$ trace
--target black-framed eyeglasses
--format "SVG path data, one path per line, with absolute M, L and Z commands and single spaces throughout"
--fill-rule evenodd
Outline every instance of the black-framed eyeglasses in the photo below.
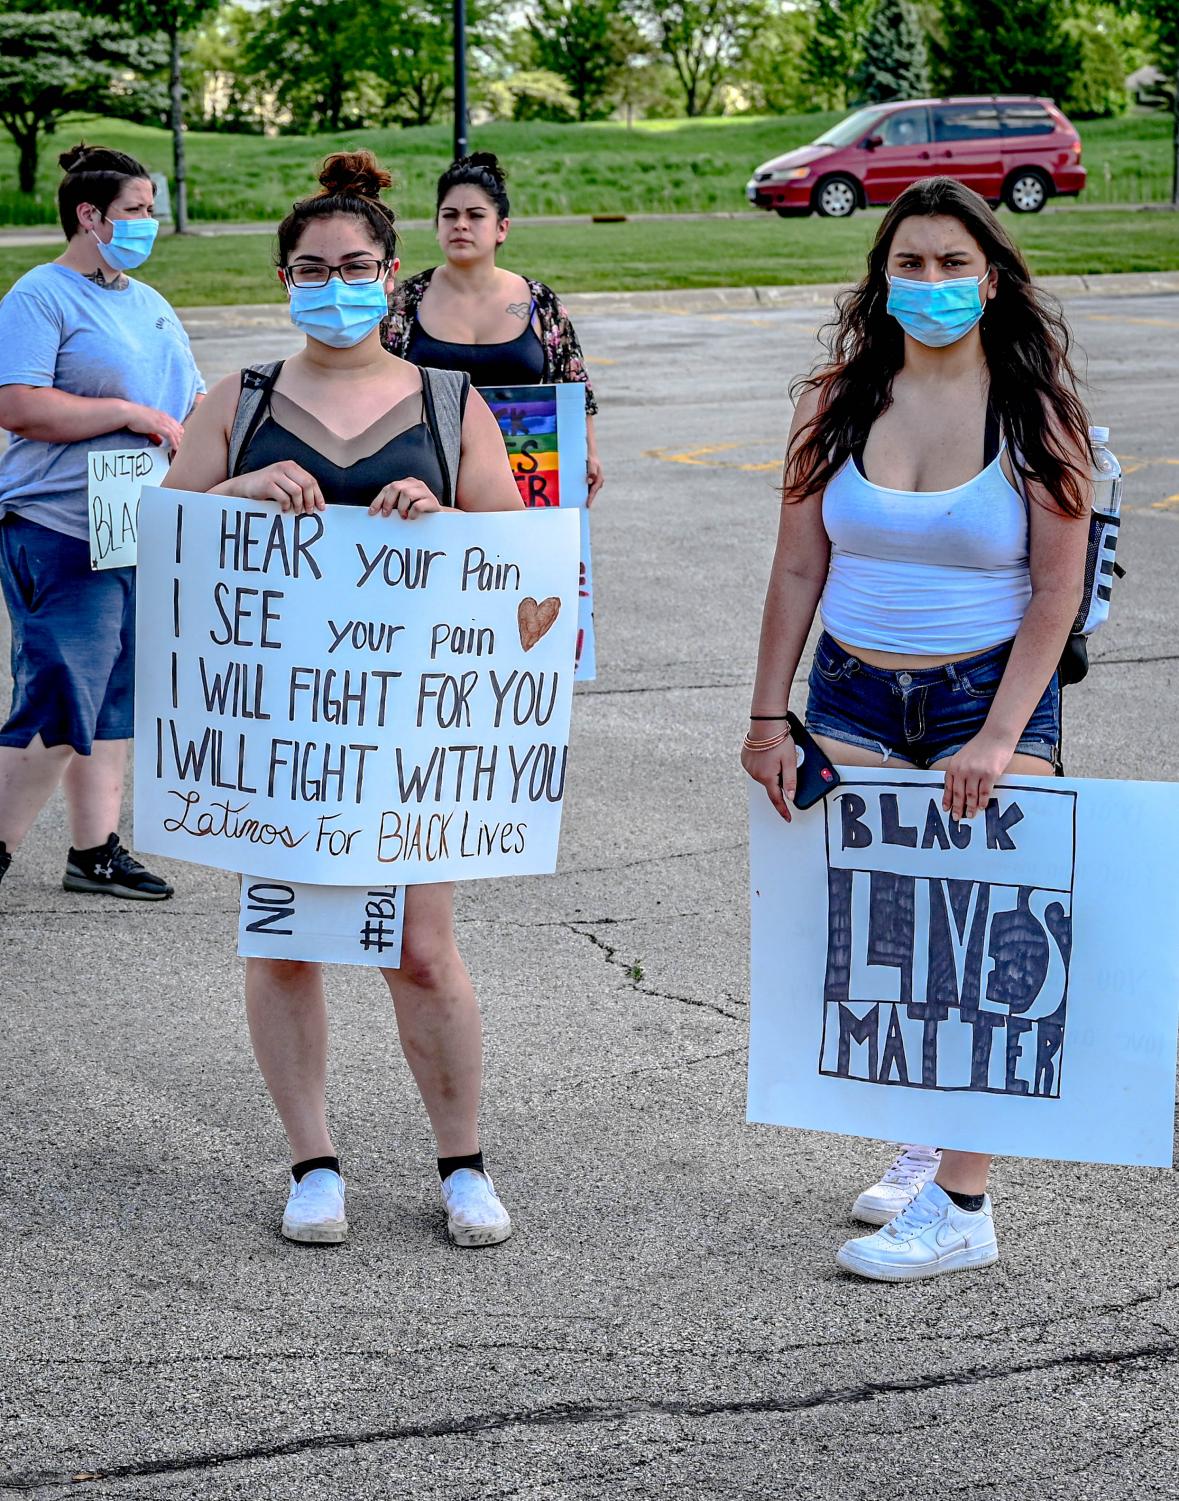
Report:
M 283 268 L 289 283 L 295 287 L 314 288 L 326 286 L 333 275 L 338 275 L 344 284 L 355 286 L 368 285 L 377 282 L 385 273 L 390 262 L 372 257 L 359 257 L 339 265 L 313 264 L 289 264 Z

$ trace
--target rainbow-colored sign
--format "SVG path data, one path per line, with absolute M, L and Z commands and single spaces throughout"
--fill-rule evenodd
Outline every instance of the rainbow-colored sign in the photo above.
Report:
M 529 508 L 577 507 L 581 509 L 581 572 L 576 680 L 593 680 L 597 674 L 592 597 L 592 570 L 589 533 L 585 389 L 579 382 L 543 385 L 481 388 L 481 393 L 498 420 L 521 496 Z

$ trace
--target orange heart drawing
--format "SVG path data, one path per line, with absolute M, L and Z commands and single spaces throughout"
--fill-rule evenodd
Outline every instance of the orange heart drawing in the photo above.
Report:
M 558 597 L 552 596 L 539 603 L 534 597 L 528 597 L 520 601 L 518 608 L 518 627 L 521 644 L 525 652 L 529 651 L 550 629 L 558 617 L 562 604 Z

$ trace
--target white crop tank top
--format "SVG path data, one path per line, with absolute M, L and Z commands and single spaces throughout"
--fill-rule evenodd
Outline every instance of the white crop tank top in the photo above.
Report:
M 848 646 L 907 655 L 966 655 L 1014 638 L 1031 597 L 1028 551 L 1029 525 L 1026 501 L 1006 477 L 1002 467 L 1003 443 L 994 460 L 972 479 L 950 490 L 925 492 L 895 490 L 871 483 L 850 457 L 827 485 L 822 504 L 824 525 L 831 543 L 829 572 L 820 602 L 820 617 L 827 632 Z

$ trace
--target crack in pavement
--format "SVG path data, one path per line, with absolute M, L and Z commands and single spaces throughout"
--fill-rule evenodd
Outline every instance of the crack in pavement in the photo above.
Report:
M 1092 658 L 1089 663 L 1091 668 L 1109 665 L 1128 665 L 1151 664 L 1163 662 L 1179 661 L 1179 654 L 1161 654 L 1154 656 L 1131 657 L 1127 658 L 1110 657 Z
M 704 683 L 678 684 L 661 684 L 653 686 L 637 686 L 587 690 L 578 695 L 579 701 L 592 699 L 602 696 L 612 696 L 699 691 L 713 691 L 744 686 L 746 679 Z
M 697 1009 L 707 1010 L 733 1021 L 742 1021 L 742 1017 L 712 1002 L 658 990 L 644 985 L 632 976 L 630 980 L 630 988 L 637 994 L 652 998 L 665 999 Z M 586 939 L 605 954 L 606 962 L 628 973 L 632 968 L 616 958 L 617 949 L 608 944 L 589 929 L 576 923 L 565 924 L 571 932 Z
M 0 1478 L 0 1492 L 26 1492 L 53 1486 L 186 1473 L 259 1459 L 275 1459 L 328 1450 L 351 1450 L 379 1444 L 460 1437 L 515 1428 L 549 1428 L 623 1422 L 642 1417 L 675 1417 L 702 1420 L 721 1417 L 781 1416 L 819 1409 L 866 1405 L 889 1397 L 963 1389 L 989 1382 L 1054 1371 L 1122 1372 L 1136 1365 L 1166 1366 L 1179 1363 L 1179 1346 L 1172 1341 L 1115 1352 L 1090 1350 L 1003 1366 L 977 1366 L 938 1374 L 814 1391 L 794 1397 L 777 1396 L 732 1400 L 639 1399 L 608 1404 L 564 1403 L 528 1410 L 481 1413 L 430 1423 L 408 1423 L 356 1433 L 322 1433 L 276 1443 L 262 1443 L 239 1449 L 116 1464 L 100 1470 L 67 1472 L 41 1471 L 12 1472 Z
M 862 1336 L 759 1345 L 700 1346 L 648 1341 L 641 1345 L 612 1341 L 590 1351 L 584 1334 L 575 1343 L 491 1341 L 449 1342 L 447 1348 L 467 1353 L 522 1352 L 549 1354 L 591 1354 L 608 1361 L 623 1357 L 696 1357 L 713 1364 L 722 1359 L 782 1359 L 808 1353 L 913 1342 L 993 1343 L 999 1338 L 1018 1338 L 1029 1344 L 1046 1339 L 1050 1329 L 1068 1325 L 1091 1325 L 1101 1318 L 1122 1316 L 1179 1291 L 1179 1279 L 1136 1294 L 1125 1300 L 1000 1326 L 994 1325 L 977 1334 L 958 1331 L 952 1335 L 936 1332 L 923 1333 L 909 1325 L 892 1338 L 877 1331 Z M 0 1356 L 0 1366 L 74 1367 L 91 1366 L 136 1370 L 159 1366 L 319 1361 L 320 1352 L 301 1350 L 271 1350 L 200 1355 L 186 1352 L 177 1355 L 123 1358 L 95 1355 L 37 1356 L 25 1353 Z M 342 1347 L 333 1352 L 341 1359 L 385 1360 L 392 1354 L 389 1345 Z M 431 1358 L 436 1352 L 436 1343 L 398 1345 L 399 1356 Z M 550 1321 L 598 1324 L 609 1321 L 586 1315 L 560 1315 L 550 1312 L 544 1316 Z M 742 1046 L 683 1060 L 684 1065 L 730 1056 L 744 1050 Z M 1155 1324 L 1155 1331 L 1173 1341 L 1175 1333 L 1168 1326 Z M 632 1072 L 659 1070 L 660 1064 L 601 1077 L 623 1077 Z M 202 1290 L 201 1284 L 192 1282 L 194 1290 Z

